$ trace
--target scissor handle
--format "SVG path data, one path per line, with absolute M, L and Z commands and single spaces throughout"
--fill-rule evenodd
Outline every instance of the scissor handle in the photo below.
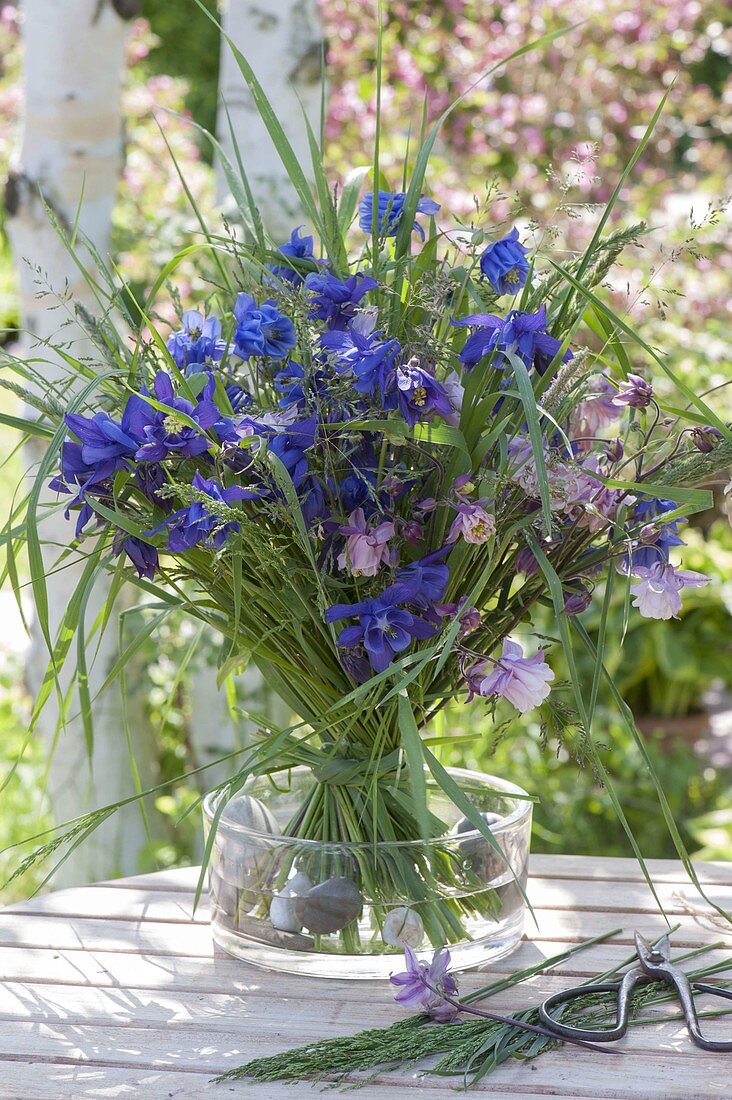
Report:
M 701 1032 L 696 1007 L 690 996 L 690 1010 L 688 1009 L 681 989 L 677 982 L 677 987 L 684 1009 L 688 1030 L 695 1044 L 705 1050 L 713 1052 L 732 1052 L 732 1040 L 714 1040 L 706 1038 Z M 698 981 L 694 981 L 689 984 L 694 990 L 727 999 L 732 1001 L 732 991 Z
M 631 996 L 635 988 L 642 984 L 647 984 L 650 980 L 640 968 L 636 967 L 630 971 L 619 981 L 574 987 L 548 997 L 538 1009 L 541 1022 L 559 1036 L 588 1040 L 595 1042 L 610 1042 L 621 1038 L 627 1031 Z M 584 1029 L 563 1023 L 552 1016 L 552 1010 L 575 999 L 598 993 L 613 993 L 617 995 L 615 1023 L 613 1027 L 604 1029 Z

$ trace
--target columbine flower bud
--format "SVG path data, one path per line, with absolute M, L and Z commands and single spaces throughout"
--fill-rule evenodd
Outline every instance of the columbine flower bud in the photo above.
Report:
M 406 522 L 403 528 L 403 534 L 406 540 L 413 545 L 417 545 L 423 541 L 424 537 L 424 528 L 422 524 L 414 519 Z
M 651 384 L 638 375 L 630 373 L 627 378 L 620 384 L 618 392 L 612 403 L 618 406 L 627 406 L 639 409 L 647 408 L 653 397 L 653 390 Z
M 567 589 L 564 593 L 564 612 L 568 615 L 577 615 L 585 611 L 590 604 L 592 599 L 592 593 L 584 584 L 579 586 Z
M 539 564 L 531 549 L 525 545 L 519 551 L 516 557 L 515 562 L 516 570 L 522 573 L 527 577 L 534 575 L 539 569 Z
M 397 497 L 403 488 L 403 480 L 395 475 L 387 475 L 384 479 L 381 487 L 384 492 L 391 496 Z
M 641 529 L 639 533 L 639 541 L 644 544 L 651 545 L 657 541 L 659 532 L 657 526 L 653 524 L 646 524 Z
M 624 448 L 620 439 L 616 439 L 607 443 L 605 450 L 605 455 L 610 463 L 616 463 L 621 461 L 624 456 Z
M 711 453 L 716 447 L 719 441 L 722 437 L 722 433 L 717 429 L 712 426 L 702 426 L 694 427 L 690 432 L 693 443 L 698 450 L 703 453 Z

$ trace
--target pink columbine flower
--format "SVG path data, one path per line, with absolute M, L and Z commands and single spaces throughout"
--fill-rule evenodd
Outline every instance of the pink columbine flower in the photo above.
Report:
M 382 564 L 393 564 L 395 560 L 395 552 L 388 546 L 388 542 L 395 534 L 394 524 L 390 521 L 386 521 L 369 530 L 363 509 L 358 507 L 350 514 L 349 525 L 339 527 L 340 533 L 347 536 L 346 546 L 338 557 L 337 562 L 340 569 L 345 570 L 350 567 L 351 573 L 355 576 L 375 576 Z
M 452 524 L 447 537 L 447 543 L 456 542 L 461 535 L 467 543 L 478 544 L 485 543 L 495 534 L 495 520 L 493 515 L 489 513 L 478 503 L 462 503 L 457 505 L 458 513 Z
M 487 696 L 497 695 L 506 698 L 522 715 L 540 704 L 550 693 L 548 682 L 554 680 L 554 673 L 546 663 L 541 649 L 531 658 L 524 657 L 522 646 L 509 639 L 504 639 L 501 658 L 496 663 L 485 658 L 478 660 L 467 670 L 465 678 L 469 688 L 468 702 L 476 695 Z
M 648 567 L 637 567 L 632 571 L 637 579 L 635 584 L 631 585 L 630 591 L 634 596 L 633 606 L 637 608 L 643 617 L 654 619 L 669 619 L 678 615 L 682 605 L 680 593 L 684 587 L 703 587 L 710 579 L 701 573 L 676 569 L 672 565 L 659 561 Z

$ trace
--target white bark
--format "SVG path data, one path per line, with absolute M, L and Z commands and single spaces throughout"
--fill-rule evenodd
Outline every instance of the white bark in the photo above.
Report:
M 251 64 L 306 174 L 311 161 L 303 114 L 304 109 L 316 134 L 320 120 L 322 35 L 316 0 L 228 0 L 221 13 L 223 30 Z M 229 160 L 236 166 L 234 139 L 265 227 L 275 242 L 288 240 L 291 230 L 306 218 L 226 39 L 222 38 L 217 136 Z M 223 695 L 216 699 L 214 683 L 205 668 L 197 667 L 191 692 L 191 740 L 198 763 L 206 763 L 246 742 L 255 726 L 244 719 L 235 730 L 227 713 Z M 244 708 L 263 715 L 276 726 L 286 726 L 292 718 L 285 704 L 267 688 L 262 676 L 252 663 L 238 681 Z M 227 765 L 207 772 L 207 785 L 222 781 L 232 769 Z M 221 166 L 217 164 L 217 195 L 223 203 L 229 193 Z
M 222 24 L 225 31 L 252 66 L 300 162 L 308 175 L 310 153 L 302 113 L 304 109 L 317 135 L 321 105 L 321 57 L 322 35 L 315 0 L 229 0 L 222 13 Z M 301 207 L 227 42 L 222 38 L 219 93 L 221 102 L 217 124 L 218 138 L 232 163 L 236 164 L 224 102 L 228 109 L 242 161 L 265 226 L 275 242 L 288 240 L 291 229 L 305 220 Z M 217 171 L 218 196 L 223 202 L 228 190 L 220 167 Z
M 76 323 L 61 326 L 69 315 L 61 308 L 49 309 L 52 299 L 38 296 L 39 280 L 91 312 L 98 312 L 89 290 L 51 224 L 39 198 L 39 190 L 62 224 L 70 227 L 78 219 L 78 228 L 105 258 L 109 251 L 111 214 L 122 163 L 122 134 L 120 99 L 126 31 L 122 15 L 134 14 L 134 5 L 124 0 L 28 0 L 23 4 L 25 55 L 25 117 L 19 156 L 7 188 L 8 230 L 17 263 L 24 334 L 14 354 L 41 358 L 50 381 L 66 377 L 59 358 L 36 341 L 63 341 L 77 358 L 94 358 L 94 348 Z M 60 736 L 49 767 L 48 789 L 53 815 L 60 822 L 133 793 L 134 788 L 121 714 L 121 695 L 113 687 L 95 707 L 95 749 L 92 763 L 88 760 L 80 723 L 74 721 Z M 114 816 L 91 841 L 75 850 L 54 880 L 56 887 L 137 871 L 140 847 L 145 843 L 139 812 L 134 808 Z M 81 571 L 76 566 L 48 576 L 51 630 L 54 635 Z M 139 677 L 128 677 L 133 694 L 128 706 L 138 762 L 145 782 L 150 750 L 143 717 Z M 58 513 L 41 524 L 46 568 L 50 570 L 61 548 L 73 538 L 73 526 Z M 37 624 L 32 633 L 26 678 L 32 691 L 37 691 L 49 655 Z M 92 696 L 117 655 L 117 635 L 112 625 L 89 674 Z M 43 715 L 41 732 L 51 752 L 58 716 L 50 702 Z M 87 618 L 90 624 L 107 596 L 106 581 L 98 583 Z M 38 462 L 38 448 L 27 448 L 30 464 Z

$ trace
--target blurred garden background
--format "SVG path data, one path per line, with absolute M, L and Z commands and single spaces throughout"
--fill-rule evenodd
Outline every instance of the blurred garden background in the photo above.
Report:
M 600 0 L 591 19 L 550 48 L 473 87 L 481 72 L 526 41 L 573 21 L 578 7 L 568 0 L 489 4 L 467 0 L 390 0 L 385 6 L 382 171 L 393 190 L 402 186 L 394 172 L 424 111 L 431 122 L 457 96 L 467 93 L 444 130 L 429 179 L 431 193 L 455 219 L 470 227 L 487 207 L 492 225 L 513 219 L 570 253 L 585 244 L 593 229 L 595 205 L 606 201 L 664 92 L 671 90 L 666 108 L 615 214 L 621 225 L 647 221 L 652 229 L 624 262 L 623 279 L 605 290 L 697 393 L 707 393 L 723 417 L 732 413 L 729 317 L 732 266 L 727 201 L 732 143 L 732 24 L 725 0 Z M 732 858 L 732 533 L 722 491 L 731 474 L 721 469 L 712 482 L 718 506 L 691 519 L 685 566 L 711 575 L 710 586 L 687 593 L 680 623 L 626 619 L 621 595 L 614 609 L 616 648 L 608 662 L 644 733 L 684 841 L 703 858 Z M 145 0 L 130 30 L 123 102 L 127 156 L 114 213 L 114 254 L 133 291 L 147 291 L 171 255 L 200 234 L 197 210 L 212 224 L 219 217 L 210 145 L 200 131 L 216 127 L 219 32 L 198 8 L 181 0 Z M 440 721 L 465 737 L 446 762 L 484 768 L 519 783 L 541 799 L 535 810 L 535 850 L 628 856 L 628 844 L 577 737 L 536 726 L 529 715 L 496 738 L 475 707 L 450 709 Z M 375 0 L 320 0 L 329 89 L 325 133 L 333 183 L 367 161 L 375 127 Z M 144 655 L 147 716 L 156 732 L 153 781 L 172 781 L 197 765 L 191 741 L 191 675 L 196 660 L 190 627 L 182 621 L 149 638 Z M 606 710 L 601 753 L 645 856 L 675 855 L 643 762 L 616 714 Z M 17 842 L 51 825 L 44 789 L 46 761 L 39 743 L 31 741 L 0 797 L 0 883 L 11 874 L 30 847 Z M 10 772 L 23 743 L 31 704 L 23 685 L 23 629 L 11 590 L 0 593 L 0 748 L 3 772 Z M 199 792 L 194 780 L 176 782 L 150 801 L 150 838 L 139 859 L 143 872 L 196 859 L 197 814 L 175 824 Z M 22 5 L 0 2 L 0 182 L 9 171 L 22 111 Z M 11 347 L 19 326 L 16 271 L 0 208 L 0 340 Z M 6 515 L 23 472 L 23 457 L 11 428 L 0 430 L 0 511 Z M 206 272 L 192 262 L 177 271 L 176 286 L 186 307 L 206 297 Z M 43 879 L 44 867 L 37 865 L 0 894 L 4 901 L 27 893 Z M 17 396 L 0 389 L 3 410 L 12 412 Z M 590 633 L 599 613 L 591 606 L 583 620 Z M 559 646 L 548 657 L 560 674 Z

